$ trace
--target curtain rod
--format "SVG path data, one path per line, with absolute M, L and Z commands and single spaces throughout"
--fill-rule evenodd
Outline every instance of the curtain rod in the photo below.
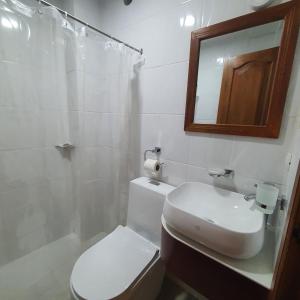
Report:
M 88 24 L 88 23 L 81 20 L 69 13 L 44 0 L 35 0 L 47 6 L 53 7 L 59 11 L 59 12 L 67 17 L 69 17 L 74 20 L 87 27 L 117 42 L 122 44 L 127 47 L 141 54 L 142 56 L 143 52 L 143 48 L 139 49 L 130 45 L 129 44 L 122 41 L 100 30 L 95 27 Z

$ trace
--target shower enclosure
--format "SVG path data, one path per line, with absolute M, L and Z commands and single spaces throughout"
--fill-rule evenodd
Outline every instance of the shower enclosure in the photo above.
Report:
M 25 3 L 15 0 L 0 0 L 0 299 L 67 299 L 69 275 L 74 261 L 82 251 L 126 220 L 127 188 L 130 175 L 128 163 L 132 102 L 136 74 L 133 67 L 138 58 L 139 54 L 61 15 L 55 8 L 46 7 L 33 0 Z

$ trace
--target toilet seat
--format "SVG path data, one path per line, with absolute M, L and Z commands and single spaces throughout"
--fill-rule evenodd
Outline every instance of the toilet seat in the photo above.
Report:
M 120 296 L 124 293 L 131 287 L 158 256 L 159 250 L 156 246 L 129 228 L 128 227 L 118 226 L 113 232 L 82 254 L 75 264 L 71 276 L 71 287 L 75 295 L 80 299 L 96 300 L 103 299 L 113 299 Z

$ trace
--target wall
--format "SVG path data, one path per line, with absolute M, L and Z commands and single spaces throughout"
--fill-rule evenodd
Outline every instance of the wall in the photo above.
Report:
M 85 1 L 79 0 L 50 0 L 48 2 L 76 16 L 76 17 L 89 24 L 96 27 L 100 27 L 102 24 L 100 18 L 101 20 L 102 1 L 94 0 L 83 0 Z
M 297 58 L 295 63 L 280 135 L 279 139 L 270 139 L 195 133 L 187 133 L 183 131 L 189 52 L 190 34 L 192 30 L 219 22 L 251 12 L 247 0 L 197 0 L 183 1 L 177 0 L 149 1 L 145 0 L 133 1 L 131 5 L 126 8 L 119 0 L 104 0 L 101 12 L 101 27 L 108 32 L 133 45 L 144 49 L 145 62 L 138 77 L 139 87 L 136 93 L 134 114 L 131 116 L 134 121 L 131 155 L 132 169 L 132 177 L 144 174 L 142 167 L 143 163 L 143 151 L 158 145 L 162 147 L 162 160 L 166 163 L 163 167 L 163 180 L 168 183 L 176 185 L 186 181 L 200 181 L 244 192 L 255 191 L 254 184 L 263 181 L 273 182 L 280 186 L 282 193 L 287 194 L 287 178 L 294 178 L 289 173 L 289 153 L 297 154 L 299 143 L 295 138 L 299 131 L 299 107 L 298 101 L 300 84 L 299 71 L 299 44 L 297 48 Z M 214 180 L 208 176 L 208 168 L 229 168 L 235 170 L 235 179 Z M 187 26 L 182 26 L 187 17 L 194 20 L 194 25 L 187 21 Z M 280 234 L 279 227 L 277 227 L 277 239 L 279 242 Z M 298 160 L 299 154 L 293 156 L 293 161 Z M 283 223 L 285 218 L 281 215 L 279 222 Z M 293 180 L 289 179 L 289 187 Z
M 0 54 L 0 124 L 0 232 L 0 265 L 7 263 L 32 251 L 71 232 L 74 203 L 72 187 L 72 165 L 69 158 L 58 151 L 54 146 L 68 140 L 68 93 L 66 85 L 66 59 L 64 44 L 58 42 L 63 35 L 62 30 L 57 29 L 53 35 L 54 24 L 50 25 L 49 18 L 40 18 L 35 14 L 26 14 L 29 10 L 21 10 L 17 13 L 16 6 L 12 5 L 0 10 L 1 17 L 0 36 L 1 41 Z
M 235 0 L 230 2 L 230 9 L 226 0 L 219 1 L 198 0 L 182 1 L 178 0 L 148 1 L 133 1 L 130 6 L 125 6 L 120 0 L 87 1 L 73 0 L 74 14 L 91 24 L 136 46 L 144 49 L 145 64 L 140 73 L 135 106 L 134 125 L 141 124 L 140 130 L 135 128 L 132 155 L 133 160 L 137 154 L 141 157 L 144 150 L 157 144 L 163 147 L 162 157 L 169 163 L 165 166 L 164 175 L 165 181 L 176 185 L 187 179 L 196 179 L 212 183 L 211 179 L 207 175 L 207 168 L 214 167 L 227 167 L 232 168 L 237 172 L 234 182 L 225 181 L 221 183 L 243 191 L 253 190 L 252 184 L 258 181 L 271 181 L 286 186 L 287 170 L 286 156 L 292 149 L 297 112 L 295 114 L 297 78 L 298 69 L 294 68 L 291 86 L 289 91 L 281 135 L 278 140 L 217 135 L 183 133 L 183 116 L 185 108 L 185 98 L 189 52 L 190 32 L 194 29 L 209 25 L 251 12 L 247 0 Z M 62 8 L 72 9 L 71 0 L 58 1 L 52 0 L 54 4 L 60 4 Z M 189 16 L 195 21 L 193 26 L 181 26 Z M 141 160 L 136 166 L 142 166 Z M 279 163 L 274 166 L 273 161 Z
M 167 163 L 164 167 L 164 181 L 177 185 L 186 180 L 199 180 L 210 183 L 214 182 L 207 176 L 207 169 L 215 167 L 234 169 L 236 173 L 235 180 L 222 182 L 243 191 L 253 190 L 253 184 L 259 181 L 270 181 L 282 185 L 286 185 L 287 166 L 286 157 L 290 149 L 295 127 L 295 115 L 293 107 L 296 102 L 296 96 L 294 92 L 295 84 L 291 85 L 287 102 L 282 129 L 279 139 L 270 139 L 232 136 L 196 133 L 185 133 L 183 129 L 189 52 L 190 32 L 194 29 L 218 22 L 250 12 L 247 0 L 230 1 L 230 8 L 227 1 L 205 1 L 198 0 L 184 1 L 134 1 L 130 6 L 126 7 L 118 0 L 104 1 L 104 6 L 102 12 L 103 28 L 135 46 L 144 48 L 145 63 L 140 73 L 139 103 L 137 103 L 137 117 L 141 125 L 140 132 L 135 137 L 135 144 L 133 157 L 142 156 L 143 151 L 156 145 L 162 145 L 162 158 Z M 192 14 L 195 19 L 195 24 L 189 27 L 181 26 L 180 19 Z
M 48 2 L 57 7 L 63 10 L 68 12 L 69 13 L 74 14 L 74 0 L 50 0 Z
M 98 27 L 96 28 L 101 27 L 101 19 L 102 1 L 94 0 L 83 1 L 81 0 L 73 0 L 74 4 L 74 14 L 79 18 L 93 26 Z
M 300 119 L 298 99 L 300 82 L 299 71 L 299 46 L 289 92 L 281 134 L 278 140 L 206 134 L 191 134 L 183 131 L 190 34 L 191 30 L 250 12 L 247 0 L 235 0 L 231 1 L 219 0 L 192 0 L 188 1 L 176 0 L 134 0 L 131 6 L 125 7 L 120 0 L 88 1 L 78 0 L 61 8 L 74 9 L 75 15 L 137 47 L 143 47 L 145 52 L 145 62 L 138 74 L 132 82 L 133 93 L 131 148 L 131 178 L 143 175 L 143 151 L 156 145 L 161 145 L 163 150 L 162 159 L 165 163 L 163 173 L 163 180 L 175 186 L 191 179 L 227 187 L 243 192 L 254 191 L 253 185 L 259 181 L 270 181 L 278 183 L 284 189 L 291 190 L 299 153 L 300 129 Z M 22 131 L 17 134 L 20 127 L 11 127 L 11 135 L 6 136 L 22 137 L 14 149 L 10 146 L 0 150 L 0 164 L 5 163 L 5 169 L 10 171 L 10 185 L 8 190 L 1 189 L 1 224 L 0 237 L 8 243 L 0 244 L 0 264 L 10 259 L 17 257 L 70 232 L 74 210 L 74 204 L 71 193 L 70 173 L 76 172 L 68 160 L 62 160 L 52 148 L 60 131 L 53 123 L 50 127 L 56 132 L 51 132 L 44 161 L 39 159 L 36 149 L 25 150 L 35 137 L 28 134 L 34 134 L 38 124 L 28 122 L 25 113 Z M 112 148 L 105 145 L 94 151 L 96 147 L 90 144 L 87 166 L 104 166 L 99 175 L 99 168 L 88 169 L 92 174 L 87 174 L 86 182 L 91 183 L 89 192 L 85 194 L 82 204 L 87 227 L 86 236 L 90 237 L 103 228 L 100 217 L 110 206 L 112 213 L 107 213 L 107 219 L 112 221 L 107 230 L 111 230 L 117 218 L 114 214 L 113 208 L 118 207 L 118 203 L 111 202 L 109 197 L 98 205 L 106 191 L 108 184 L 105 178 L 108 159 Z M 234 180 L 212 180 L 207 174 L 208 169 L 214 167 L 226 167 L 234 169 L 236 173 Z M 89 82 L 94 82 L 91 90 L 95 92 L 91 99 L 94 112 L 104 115 L 103 108 L 95 109 L 98 99 L 102 99 L 96 87 L 98 78 L 94 73 Z M 191 26 L 181 26 L 181 19 L 193 14 L 196 23 Z M 294 153 L 292 167 L 293 172 L 288 173 L 288 166 L 286 159 L 289 152 Z M 32 182 L 46 173 L 46 181 L 28 186 L 27 181 Z M 7 116 L 7 109 L 13 111 L 13 107 L 2 107 L 3 117 Z M 19 80 L 20 87 L 26 87 L 26 81 Z M 42 209 L 48 211 L 47 218 L 40 213 Z M 73 71 L 69 70 L 68 79 L 72 81 Z M 93 126 L 99 128 L 99 134 L 104 133 L 101 126 Z M 7 155 L 8 151 L 14 150 L 10 159 Z M 8 178 L 0 175 L 2 184 Z M 22 229 L 16 237 L 17 225 Z M 44 118 L 44 122 L 51 122 L 52 118 Z M 22 164 L 16 155 L 19 151 Z M 78 130 L 75 123 L 74 132 Z
M 119 199 L 113 202 L 112 179 L 109 173 L 112 162 L 112 143 L 111 120 L 106 112 L 111 107 L 102 101 L 98 101 L 105 92 L 99 82 L 106 84 L 108 79 L 103 80 L 103 70 L 101 61 L 103 48 L 103 43 L 91 35 L 84 49 L 88 57 L 84 73 L 75 62 L 74 54 L 78 54 L 72 43 L 68 43 L 70 35 L 58 25 L 53 33 L 49 17 L 36 15 L 32 18 L 20 13 L 10 13 L 9 9 L 1 10 L 0 38 L 2 42 L 0 49 L 0 134 L 0 240 L 0 266 L 27 254 L 36 249 L 75 231 L 80 233 L 84 240 L 104 231 L 110 232 L 119 222 L 120 210 Z M 68 141 L 75 144 L 76 148 L 68 154 L 58 151 L 54 146 Z M 71 1 L 57 2 L 64 9 L 73 9 Z M 23 2 L 30 6 L 37 6 L 37 1 L 27 0 Z M 20 19 L 26 26 L 22 29 L 17 26 Z M 80 142 L 87 147 L 80 147 Z M 95 8 L 90 10 L 96 14 Z M 61 16 L 57 17 L 63 23 Z M 105 112 L 102 103 L 106 108 Z

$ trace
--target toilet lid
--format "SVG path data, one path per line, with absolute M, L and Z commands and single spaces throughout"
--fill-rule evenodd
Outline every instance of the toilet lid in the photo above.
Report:
M 127 290 L 143 271 L 152 261 L 158 252 L 158 248 L 153 244 L 127 227 L 119 226 L 114 231 L 85 252 L 80 257 L 75 264 L 71 276 L 71 282 L 73 289 L 77 295 L 84 299 L 92 300 L 107 299 L 111 299 L 120 295 Z

